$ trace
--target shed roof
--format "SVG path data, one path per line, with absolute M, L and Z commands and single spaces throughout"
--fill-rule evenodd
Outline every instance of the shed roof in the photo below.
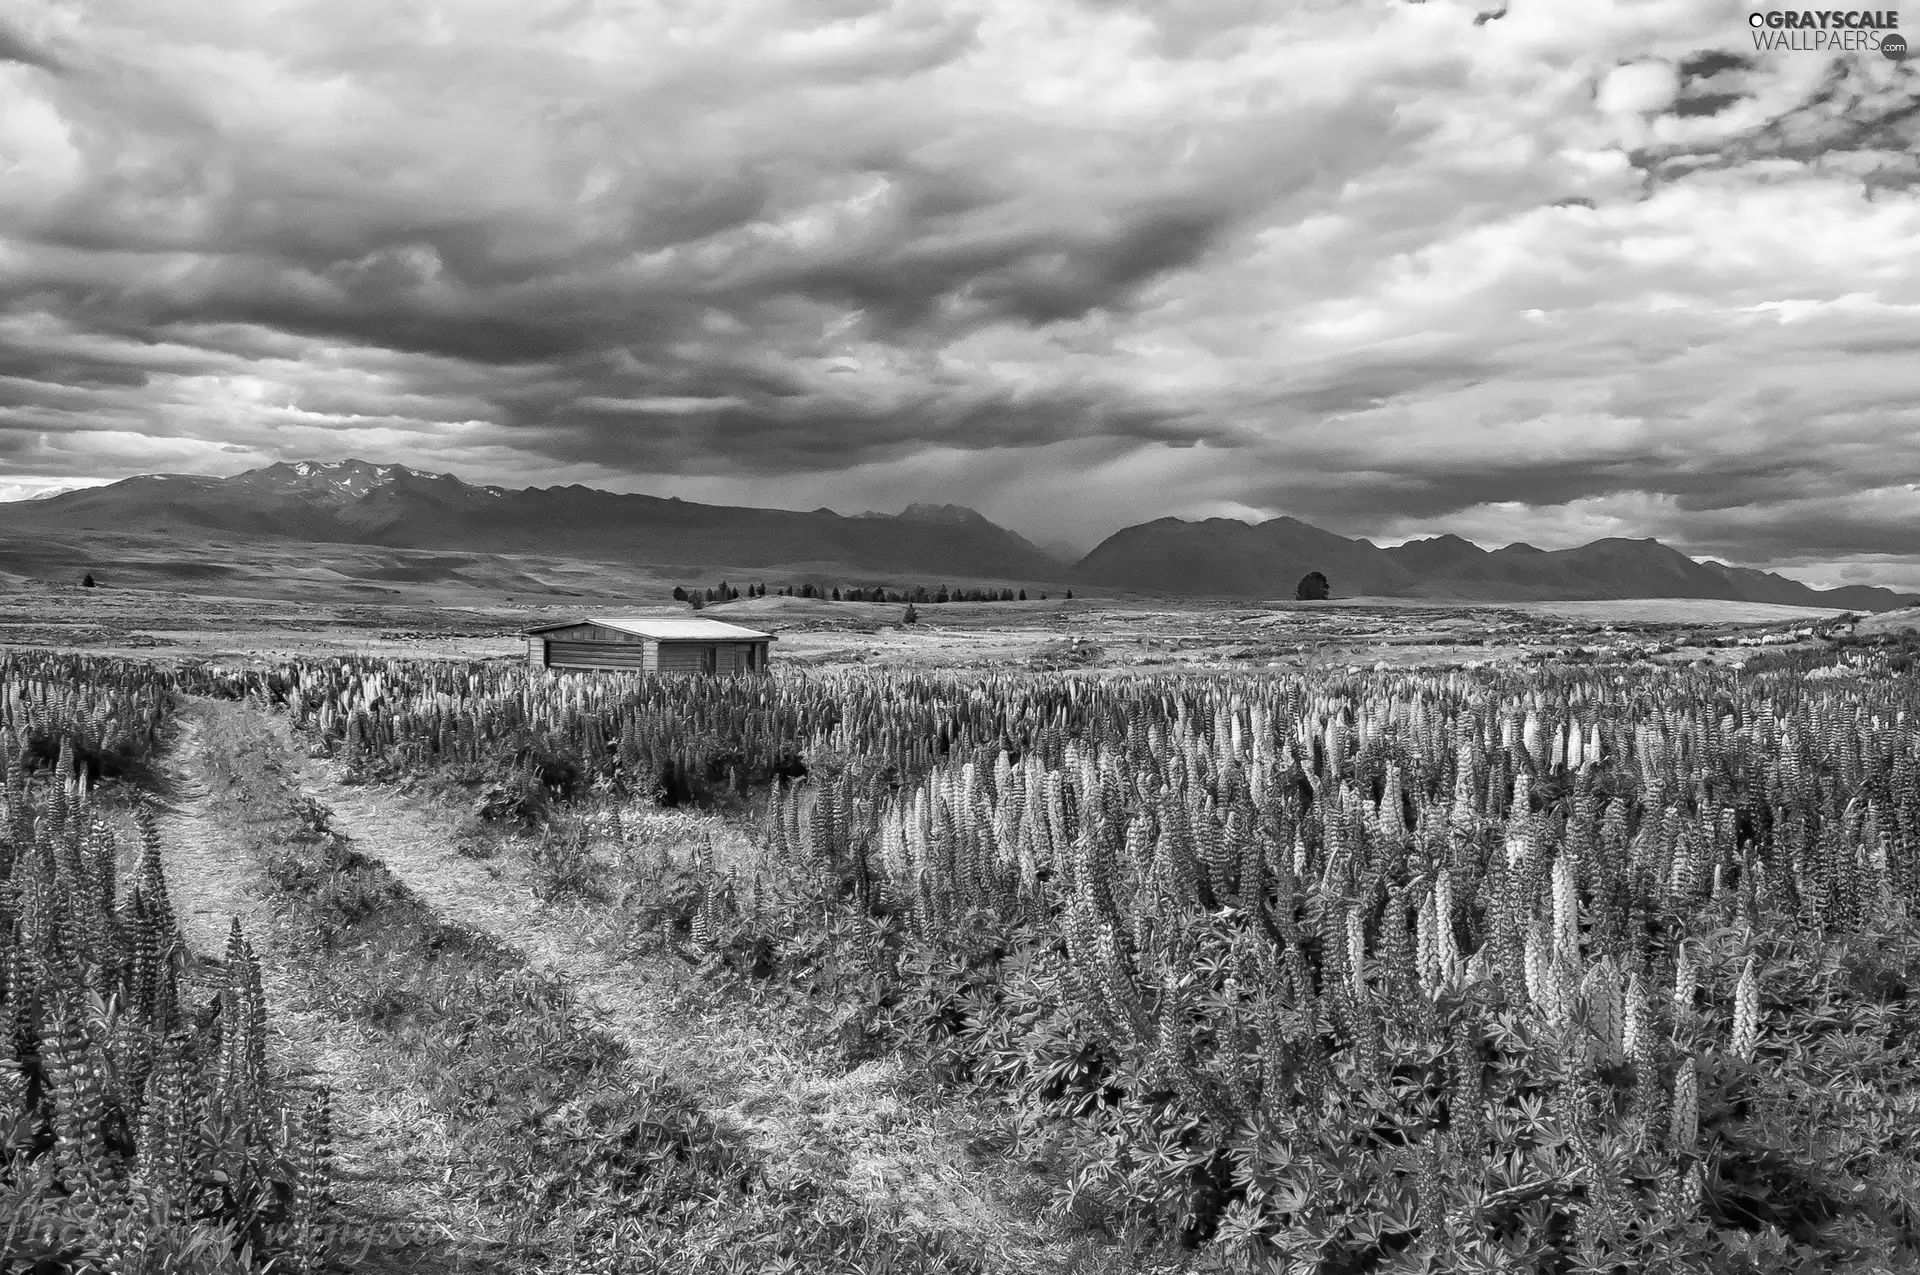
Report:
M 711 640 L 730 641 L 753 640 L 777 640 L 774 635 L 712 619 L 641 616 L 637 617 L 591 617 L 537 627 L 525 631 L 529 636 L 586 623 L 658 640 Z

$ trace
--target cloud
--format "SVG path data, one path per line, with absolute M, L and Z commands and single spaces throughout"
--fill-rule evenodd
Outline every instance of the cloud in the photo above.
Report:
M 0 62 L 7 62 L 57 73 L 62 68 L 61 61 L 32 38 L 5 21 L 0 21 Z
M 87 487 L 101 485 L 105 480 L 80 480 L 64 481 L 56 479 L 23 478 L 11 480 L 0 481 L 0 502 L 7 502 L 40 499 Z
M 1581 6 L 1371 3 L 1093 0 L 732 0 L 698 10 L 517 0 L 418 6 L 29 0 L 0 31 L 0 480 L 18 484 L 169 469 L 224 473 L 277 459 L 361 455 L 511 483 L 566 481 L 804 507 L 963 499 L 1035 538 L 1083 545 L 1147 517 L 1291 514 L 1382 539 L 1442 528 L 1493 540 L 1644 534 L 1751 563 L 1920 576 L 1909 485 L 1920 482 L 1919 116 L 1909 66 L 1876 55 L 1756 51 L 1743 16 L 1707 0 Z

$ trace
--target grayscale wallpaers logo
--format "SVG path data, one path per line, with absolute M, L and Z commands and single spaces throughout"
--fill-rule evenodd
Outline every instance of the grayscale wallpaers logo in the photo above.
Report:
M 1755 49 L 1815 52 L 1877 52 L 1896 62 L 1907 55 L 1907 41 L 1898 33 L 1899 17 L 1898 11 L 1837 11 L 1777 10 L 1748 14 Z

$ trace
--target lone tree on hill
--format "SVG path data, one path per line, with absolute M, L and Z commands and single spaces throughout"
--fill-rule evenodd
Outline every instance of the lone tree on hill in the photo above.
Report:
M 95 579 L 90 573 L 85 574 L 81 585 L 86 588 L 93 588 L 97 587 Z
M 1328 579 L 1320 571 L 1313 571 L 1304 576 L 1296 586 L 1295 600 L 1327 600 L 1331 594 Z
M 902 624 L 914 624 L 918 622 L 918 614 L 913 604 L 910 601 L 902 619 Z

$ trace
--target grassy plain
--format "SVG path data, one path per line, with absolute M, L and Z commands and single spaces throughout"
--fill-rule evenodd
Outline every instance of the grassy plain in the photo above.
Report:
M 1690 599 L 1478 604 L 1358 598 L 1321 603 L 1169 600 L 1097 594 L 1065 599 L 1063 590 L 1043 601 L 925 604 L 910 627 L 900 605 L 772 597 L 715 605 L 709 615 L 775 632 L 780 662 L 815 667 L 1196 669 L 1444 666 L 1509 662 L 1579 651 L 1598 658 L 1639 650 L 1659 661 L 1737 658 L 1740 648 L 1713 644 L 1747 633 L 1810 629 L 1835 613 L 1816 609 Z M 102 587 L 80 588 L 81 557 L 68 577 L 50 575 L 42 547 L 35 550 L 36 575 L 4 573 L 23 549 L 0 544 L 0 644 L 174 659 L 249 661 L 346 654 L 468 659 L 514 658 L 524 654 L 523 629 L 580 614 L 689 613 L 669 597 L 674 584 L 785 579 L 778 573 L 741 569 L 639 567 L 333 546 L 318 560 L 315 546 L 193 546 L 187 556 L 146 546 L 103 544 L 90 550 L 117 563 L 97 573 Z M 233 554 L 197 575 L 185 559 Z M 1879 629 L 1900 622 L 1897 614 L 1868 622 Z

